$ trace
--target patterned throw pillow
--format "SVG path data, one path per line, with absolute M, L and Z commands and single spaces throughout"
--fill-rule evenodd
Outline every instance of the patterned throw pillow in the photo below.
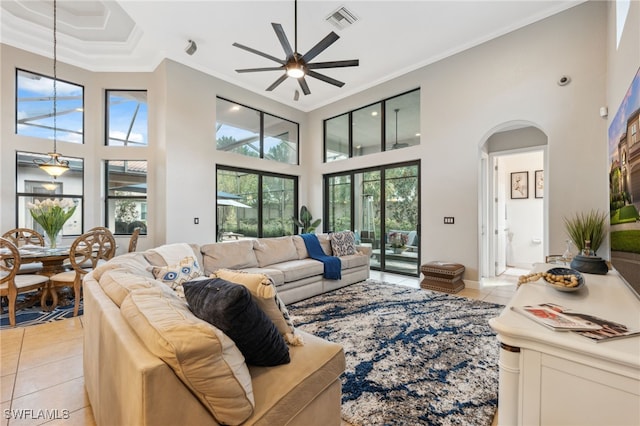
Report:
M 333 252 L 334 256 L 343 256 L 356 254 L 355 239 L 354 233 L 350 231 L 342 231 L 340 232 L 335 232 L 330 234 L 331 247 Z
M 244 356 L 247 364 L 259 366 L 272 366 L 290 363 L 289 350 L 284 340 L 273 323 L 259 307 L 255 302 L 249 291 L 245 286 L 227 281 L 219 278 L 187 282 L 184 286 L 186 299 L 191 310 L 199 318 L 210 323 L 230 337 Z
M 194 257 L 189 256 L 182 259 L 177 265 L 163 266 L 156 266 L 150 267 L 155 278 L 163 282 L 175 291 L 180 298 L 184 299 L 183 283 L 198 277 L 202 275 L 201 270 L 197 261 Z

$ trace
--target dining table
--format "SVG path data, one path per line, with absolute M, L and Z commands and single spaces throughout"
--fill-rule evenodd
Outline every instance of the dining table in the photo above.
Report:
M 70 246 L 59 246 L 55 248 L 51 248 L 34 245 L 25 244 L 19 248 L 21 264 L 33 263 L 38 262 L 42 264 L 42 268 L 35 273 L 49 277 L 72 267 L 65 268 L 65 262 L 69 257 Z M 45 311 L 52 311 L 58 304 L 58 296 L 53 287 L 47 281 L 47 285 L 43 287 L 40 299 L 41 308 Z M 52 302 L 51 305 L 46 304 L 50 298 Z

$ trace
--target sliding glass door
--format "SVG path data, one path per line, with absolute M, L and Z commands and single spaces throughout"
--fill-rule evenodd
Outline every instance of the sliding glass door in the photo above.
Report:
M 419 181 L 419 162 L 411 162 L 325 176 L 325 205 L 325 231 L 353 230 L 359 243 L 370 247 L 372 251 L 371 264 L 372 269 L 414 275 L 418 276 L 420 247 L 419 228 Z

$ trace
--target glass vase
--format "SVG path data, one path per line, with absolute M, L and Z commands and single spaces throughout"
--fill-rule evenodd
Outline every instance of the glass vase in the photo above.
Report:
M 53 232 L 46 232 L 45 235 L 45 244 L 47 248 L 53 249 L 57 248 L 60 243 L 61 243 L 62 237 L 60 230 Z

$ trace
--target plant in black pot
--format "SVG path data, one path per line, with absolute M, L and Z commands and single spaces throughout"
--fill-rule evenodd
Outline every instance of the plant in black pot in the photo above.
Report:
M 596 255 L 597 251 L 604 239 L 606 234 L 605 227 L 607 215 L 597 210 L 592 210 L 586 213 L 582 212 L 577 214 L 571 218 L 564 218 L 566 229 L 571 239 L 579 250 L 579 254 L 574 257 L 571 263 L 571 268 L 575 269 L 581 272 L 595 274 L 606 274 L 608 271 L 608 267 L 605 261 L 600 257 Z

